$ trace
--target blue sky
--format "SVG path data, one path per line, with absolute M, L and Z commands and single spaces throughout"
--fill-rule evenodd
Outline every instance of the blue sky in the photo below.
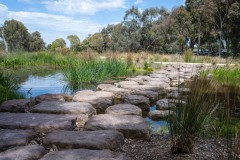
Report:
M 184 0 L 0 0 L 0 25 L 2 25 L 5 20 L 14 19 L 18 20 L 24 23 L 28 29 L 30 33 L 36 31 L 36 30 L 40 32 L 45 42 L 49 44 L 57 38 L 62 38 L 66 39 L 67 36 L 73 34 L 80 36 L 81 41 L 89 35 L 99 31 L 108 24 L 114 24 L 118 23 L 122 21 L 126 10 L 133 6 L 137 6 L 141 10 L 152 7 L 160 7 L 162 6 L 170 10 L 174 7 L 176 7 L 184 4 Z

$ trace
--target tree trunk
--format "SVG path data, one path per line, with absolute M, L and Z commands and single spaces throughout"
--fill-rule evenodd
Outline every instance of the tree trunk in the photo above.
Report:
M 4 31 L 4 27 L 2 27 L 3 29 L 2 30 L 2 34 L 3 40 L 5 47 L 5 52 L 8 53 L 8 45 L 5 38 Z

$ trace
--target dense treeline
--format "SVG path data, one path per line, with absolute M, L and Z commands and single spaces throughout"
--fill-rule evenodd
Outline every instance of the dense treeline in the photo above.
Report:
M 66 41 L 62 38 L 57 39 L 46 47 L 46 49 L 64 52 L 74 51 L 78 52 L 90 48 L 98 52 L 103 52 L 109 50 L 123 52 L 132 52 L 147 51 L 161 53 L 183 53 L 187 48 L 195 49 L 198 53 L 201 50 L 208 50 L 208 53 L 217 52 L 221 53 L 224 48 L 228 52 L 227 55 L 238 55 L 240 52 L 240 0 L 185 0 L 185 6 L 176 7 L 170 11 L 164 8 L 160 8 L 156 7 L 147 9 L 141 12 L 137 7 L 133 7 L 127 10 L 121 23 L 107 26 L 99 32 L 89 36 L 81 42 L 77 35 L 69 35 L 67 38 L 71 44 L 70 49 L 66 48 Z M 27 29 L 22 23 L 15 20 L 8 21 L 5 21 L 4 25 L 0 29 L 0 37 L 3 39 L 0 43 L 0 47 L 13 51 L 17 50 L 36 51 L 44 49 L 44 43 L 39 32 L 28 33 Z

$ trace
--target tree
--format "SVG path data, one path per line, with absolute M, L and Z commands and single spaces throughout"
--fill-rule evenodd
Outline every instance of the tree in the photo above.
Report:
M 63 38 L 60 38 L 56 39 L 56 40 L 52 42 L 51 47 L 52 50 L 56 50 L 56 48 L 62 48 L 66 47 L 66 43 L 64 39 Z
M 126 25 L 127 31 L 127 35 L 126 35 L 128 39 L 128 45 L 129 51 L 134 52 L 136 52 L 140 50 L 141 48 L 140 39 L 141 41 L 141 36 L 140 32 L 141 26 L 141 17 L 142 17 L 141 13 L 138 8 L 133 6 L 133 7 L 126 11 L 124 18 L 124 22 L 123 23 L 125 27 Z
M 70 42 L 70 49 L 73 51 L 80 51 L 81 49 L 81 45 L 80 47 L 81 43 L 79 37 L 76 35 L 70 35 L 68 36 L 67 37 L 67 38 Z
M 91 35 L 83 41 L 83 46 L 86 48 L 90 48 L 98 52 L 103 52 L 103 35 L 100 33 L 96 33 L 92 35 Z
M 12 51 L 27 51 L 28 49 L 28 44 L 30 35 L 27 29 L 24 25 L 23 23 L 13 19 L 14 20 L 5 21 L 2 30 L 3 28 L 2 38 L 4 35 L 6 42 L 7 45 L 8 43 L 9 50 Z
M 45 43 L 41 37 L 41 36 L 40 32 L 36 31 L 32 33 L 29 40 L 29 51 L 33 52 L 34 51 L 39 51 L 44 49 L 45 47 Z

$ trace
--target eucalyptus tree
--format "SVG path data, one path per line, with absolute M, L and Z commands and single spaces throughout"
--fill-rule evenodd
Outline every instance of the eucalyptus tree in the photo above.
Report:
M 138 8 L 133 6 L 133 7 L 126 11 L 124 18 L 124 19 L 123 23 L 126 28 L 127 32 L 127 38 L 129 51 L 133 51 L 136 52 L 140 50 L 141 48 L 140 39 L 141 41 L 141 35 L 140 33 L 142 24 L 141 23 L 141 19 L 142 15 Z
M 51 47 L 52 50 L 56 50 L 58 48 L 62 48 L 66 47 L 66 43 L 64 39 L 63 38 L 60 38 L 56 39 L 56 40 L 52 42 Z
M 229 29 L 229 39 L 231 43 L 231 50 L 234 56 L 239 55 L 240 55 L 240 32 L 239 28 L 240 16 L 240 0 L 239 1 L 234 3 L 229 11 L 229 17 L 228 26 L 227 26 Z
M 154 36 L 155 36 L 151 29 L 153 25 L 157 23 L 160 19 L 164 19 L 164 17 L 168 15 L 167 9 L 163 8 L 153 7 L 155 8 L 150 8 L 145 10 L 142 12 L 142 16 L 141 21 L 142 21 L 141 36 L 142 34 L 141 42 L 142 48 L 145 50 L 154 50 L 155 45 L 153 44 L 157 44 L 155 42 Z
M 26 28 L 22 22 L 12 19 L 13 20 L 9 20 L 5 21 L 3 26 L 1 30 L 2 30 L 2 32 L 1 36 L 5 38 L 2 39 L 4 39 L 5 47 L 9 49 L 9 51 L 27 51 L 28 49 L 28 44 L 30 36 L 30 35 L 27 28 Z
M 40 32 L 36 31 L 32 33 L 29 39 L 29 51 L 39 51 L 44 49 L 45 47 L 45 43 L 41 37 L 41 36 Z
M 81 43 L 79 37 L 76 35 L 71 35 L 67 36 L 67 38 L 70 42 L 70 49 L 73 51 L 80 51 L 81 49 L 80 50 L 81 46 L 80 48 Z

